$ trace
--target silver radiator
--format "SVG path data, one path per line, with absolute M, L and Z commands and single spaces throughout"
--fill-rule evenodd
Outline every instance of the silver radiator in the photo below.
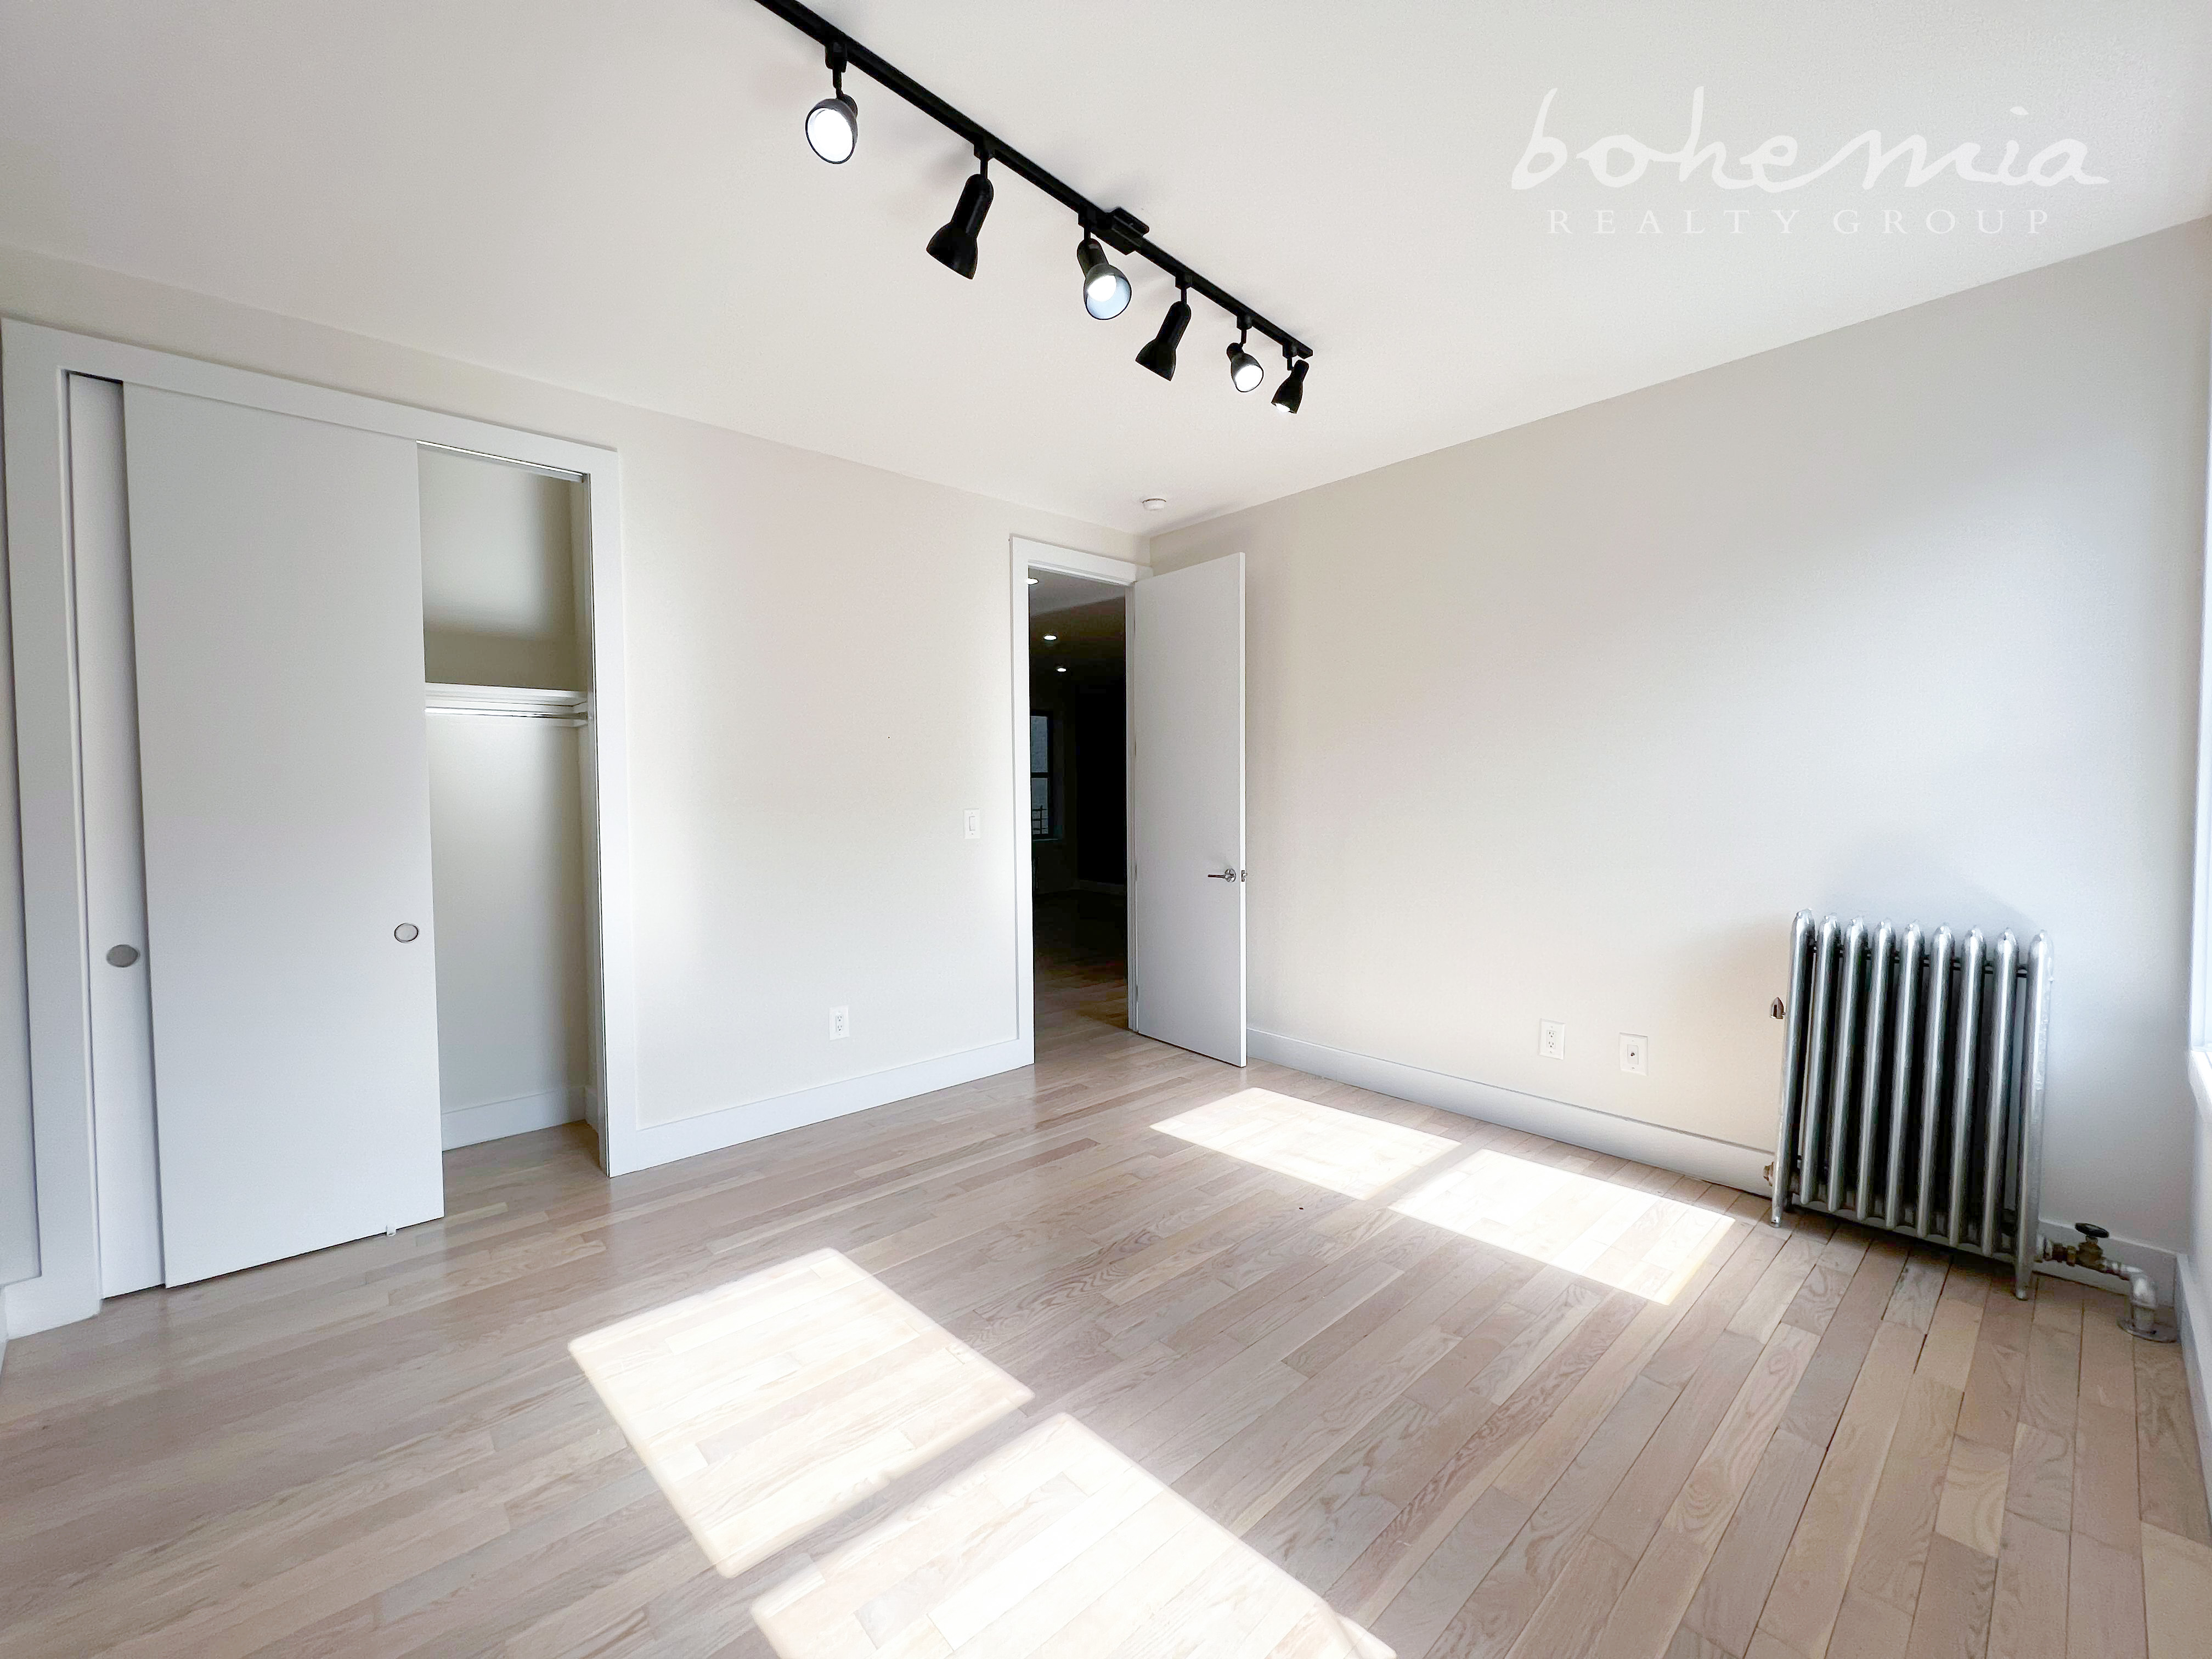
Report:
M 2016 1296 L 2027 1297 L 2037 1248 L 2051 957 L 2047 936 L 2039 934 L 2023 957 L 2008 931 L 1989 950 L 1978 929 L 1958 939 L 1949 928 L 1874 927 L 1799 913 L 1796 919 L 1771 1214 L 1778 1225 L 1789 1206 L 1818 1211 L 2012 1263 Z

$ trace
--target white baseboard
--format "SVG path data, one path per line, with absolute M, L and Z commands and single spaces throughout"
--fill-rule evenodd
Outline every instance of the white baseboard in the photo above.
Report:
M 1705 1180 L 1762 1196 L 1771 1194 L 1764 1172 L 1772 1156 L 1771 1149 L 1754 1148 L 1285 1036 L 1256 1029 L 1247 1030 L 1249 1055 L 1389 1095 Z
M 2184 1255 L 2178 1260 L 2178 1288 L 2175 1305 L 2187 1382 L 2197 1436 L 2201 1463 L 2209 1481 L 2212 1481 L 2212 1374 L 2208 1373 L 2203 1344 L 2212 1338 L 2212 1305 L 2209 1305 L 2191 1257 Z
M 1014 1039 L 659 1125 L 642 1126 L 618 1135 L 610 1175 L 624 1174 L 690 1157 L 1028 1066 L 1033 1062 L 1033 1042 Z
M 573 1087 L 550 1091 L 445 1111 L 441 1115 L 442 1147 L 447 1151 L 588 1118 L 586 1088 Z

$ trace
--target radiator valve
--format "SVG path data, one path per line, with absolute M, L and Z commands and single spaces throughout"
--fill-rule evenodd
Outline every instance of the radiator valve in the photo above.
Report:
M 2179 1339 L 2175 1327 L 2159 1319 L 2156 1293 L 2146 1271 L 2105 1254 L 2101 1242 L 2109 1237 L 2109 1231 L 2094 1224 L 2076 1223 L 2076 1230 L 2082 1237 L 2077 1244 L 2063 1245 L 2054 1241 L 2045 1241 L 2040 1260 L 2124 1280 L 2129 1307 L 2118 1322 L 2122 1328 L 2142 1340 L 2172 1343 Z

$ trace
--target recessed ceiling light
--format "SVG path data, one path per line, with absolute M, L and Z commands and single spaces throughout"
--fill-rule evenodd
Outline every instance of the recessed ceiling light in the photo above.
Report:
M 1048 633 L 1041 636 L 1045 642 L 1052 642 L 1056 641 L 1056 635 Z
M 1145 510 L 1153 512 L 1164 511 L 1169 505 L 1167 498 L 1155 496 L 1148 496 L 1141 500 L 1141 505 Z

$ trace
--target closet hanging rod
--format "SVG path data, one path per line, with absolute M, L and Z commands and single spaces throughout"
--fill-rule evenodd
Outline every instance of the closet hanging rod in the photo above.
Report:
M 587 693 L 567 690 L 429 682 L 424 689 L 427 712 L 490 715 L 515 718 L 564 719 L 578 724 L 589 719 L 591 701 Z
M 589 723 L 587 719 L 577 713 L 567 710 L 445 706 L 433 704 L 426 707 L 426 714 L 539 721 L 569 726 L 583 726 Z

